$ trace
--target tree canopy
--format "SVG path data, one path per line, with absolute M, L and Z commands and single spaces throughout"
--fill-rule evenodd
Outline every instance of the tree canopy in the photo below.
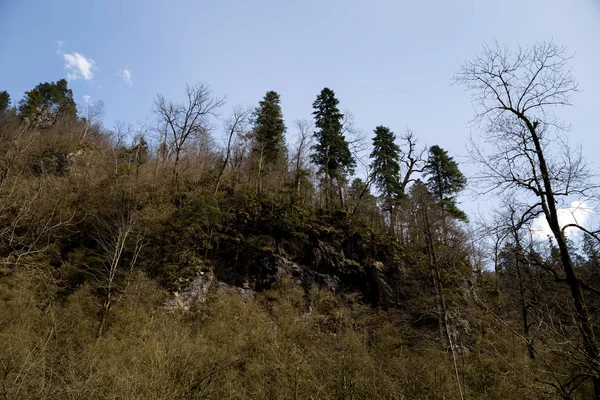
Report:
M 258 155 L 263 158 L 268 163 L 272 163 L 283 160 L 286 154 L 285 135 L 286 129 L 281 108 L 281 104 L 280 95 L 274 91 L 268 91 L 260 102 L 258 107 L 254 110 L 254 125 L 252 151 L 254 155 Z
M 0 112 L 2 112 L 4 111 L 9 107 L 10 103 L 10 96 L 8 92 L 6 91 L 0 91 Z
M 350 150 L 349 145 L 342 131 L 343 126 L 342 123 L 344 116 L 338 108 L 339 101 L 335 96 L 334 91 L 328 88 L 324 88 L 317 97 L 313 104 L 313 114 L 317 130 L 314 133 L 315 143 L 312 148 L 313 152 L 310 157 L 317 167 L 319 172 L 324 178 L 325 183 L 326 199 L 331 197 L 333 180 L 338 181 L 338 191 L 341 192 L 341 182 L 345 180 L 346 176 L 353 173 L 356 162 Z
M 312 160 L 319 168 L 320 172 L 324 173 L 331 178 L 339 178 L 344 176 L 353 172 L 356 163 L 350 151 L 349 146 L 342 132 L 342 121 L 344 116 L 338 108 L 339 101 L 335 96 L 334 91 L 328 88 L 324 88 L 318 96 L 313 105 L 313 114 L 315 121 L 315 125 L 317 129 L 314 134 L 316 142 L 313 148 Z
M 25 92 L 25 96 L 19 103 L 18 111 L 22 118 L 40 127 L 47 127 L 55 124 L 58 119 L 64 117 L 76 117 L 77 113 L 76 105 L 73 99 L 73 95 L 72 90 L 68 88 L 68 83 L 64 78 L 55 82 L 47 82 L 38 84 L 35 88 L 30 91 Z
M 386 204 L 401 196 L 400 169 L 400 147 L 395 143 L 396 137 L 394 133 L 388 128 L 383 126 L 377 126 L 374 131 L 373 144 L 373 149 L 370 155 L 371 161 L 371 171 L 376 186 L 381 192 Z
M 436 145 L 430 147 L 428 160 L 424 172 L 427 177 L 427 185 L 445 212 L 451 217 L 465 221 L 467 220 L 467 215 L 456 206 L 456 195 L 466 187 L 467 179 L 459 169 L 458 165 L 453 158 L 448 155 L 447 151 Z

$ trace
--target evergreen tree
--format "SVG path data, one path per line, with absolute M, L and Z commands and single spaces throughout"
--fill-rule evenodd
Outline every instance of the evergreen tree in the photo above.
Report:
M 326 198 L 329 202 L 331 195 L 331 187 L 333 179 L 337 181 L 341 206 L 343 207 L 343 198 L 341 194 L 341 186 L 347 175 L 353 173 L 355 165 L 355 161 L 352 155 L 347 142 L 342 131 L 342 120 L 344 116 L 339 110 L 337 106 L 340 101 L 336 99 L 334 91 L 328 88 L 324 88 L 318 96 L 313 105 L 316 130 L 314 134 L 316 144 L 312 147 L 313 153 L 311 156 L 312 161 L 318 166 L 318 172 L 323 175 L 325 182 Z
M 33 90 L 25 92 L 25 97 L 19 102 L 19 113 L 21 117 L 33 123 L 37 126 L 47 127 L 53 125 L 60 117 L 76 117 L 77 113 L 72 91 L 68 88 L 66 79 L 62 79 L 56 82 L 47 82 L 38 84 Z
M 600 265 L 600 245 L 597 240 L 597 239 L 585 233 L 582 238 L 581 244 L 581 248 L 583 255 L 584 260 L 582 264 L 585 267 L 589 274 L 594 275 L 597 281 L 599 279 Z
M 428 161 L 425 167 L 425 175 L 428 176 L 427 183 L 429 189 L 433 194 L 446 214 L 456 219 L 467 221 L 467 215 L 456 206 L 456 195 L 466 187 L 467 179 L 458 168 L 458 164 L 448 155 L 447 151 L 436 145 L 430 147 Z
M 1 91 L 0 94 L 0 113 L 3 112 L 8 109 L 8 108 L 10 104 L 10 96 L 8 92 L 6 91 Z
M 285 138 L 284 136 L 286 129 L 282 115 L 280 95 L 274 91 L 268 91 L 260 102 L 254 113 L 255 118 L 254 125 L 254 139 L 252 149 L 253 154 L 260 157 L 266 163 L 272 164 L 285 158 L 286 154 Z
M 370 156 L 372 160 L 371 165 L 373 177 L 376 187 L 380 190 L 384 208 L 390 213 L 390 228 L 393 233 L 395 224 L 394 211 L 397 200 L 403 195 L 400 180 L 400 148 L 395 142 L 396 138 L 394 134 L 389 128 L 382 126 L 377 126 L 374 131 L 375 135 L 373 139 L 373 150 Z

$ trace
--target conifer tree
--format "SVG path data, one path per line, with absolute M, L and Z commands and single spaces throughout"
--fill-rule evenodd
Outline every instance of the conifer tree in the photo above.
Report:
M 25 97 L 19 102 L 19 113 L 23 119 L 30 121 L 36 125 L 45 127 L 53 125 L 60 117 L 75 117 L 77 113 L 72 91 L 68 86 L 67 82 L 64 78 L 56 82 L 47 82 L 38 84 L 33 90 L 25 92 Z
M 254 112 L 254 125 L 252 147 L 252 155 L 258 164 L 258 184 L 257 188 L 260 192 L 263 173 L 265 169 L 281 163 L 287 157 L 284 134 L 286 129 L 283 118 L 280 102 L 280 95 L 274 91 L 268 91 Z
M 273 163 L 284 158 L 286 149 L 284 136 L 286 129 L 282 115 L 280 95 L 274 91 L 268 91 L 254 112 L 254 141 L 252 150 L 255 155 L 259 155 L 268 163 Z
M 338 190 L 340 201 L 340 205 L 343 209 L 343 198 L 341 190 L 341 185 L 345 180 L 347 175 L 353 173 L 355 165 L 355 161 L 352 155 L 347 141 L 346 141 L 342 131 L 342 121 L 344 116 L 337 107 L 339 101 L 335 96 L 334 91 L 328 88 L 324 88 L 318 96 L 313 105 L 316 130 L 314 134 L 315 140 L 315 144 L 312 148 L 314 153 L 311 156 L 312 161 L 318 166 L 318 172 L 323 175 L 325 187 L 327 204 L 331 203 L 332 187 L 332 180 L 337 181 Z
M 597 240 L 593 237 L 589 235 L 585 235 L 582 237 L 581 248 L 585 262 L 584 260 L 584 266 L 590 271 L 597 273 L 600 269 L 600 245 Z
M 6 91 L 1 91 L 0 94 L 0 113 L 5 111 L 9 107 L 10 103 L 10 96 L 8 92 Z
M 400 180 L 400 148 L 395 142 L 396 138 L 394 133 L 389 128 L 382 126 L 377 126 L 374 131 L 375 135 L 373 139 L 373 150 L 370 156 L 372 160 L 371 165 L 374 183 L 381 193 L 381 198 L 383 203 L 383 207 L 389 212 L 390 218 L 390 230 L 393 234 L 395 223 L 394 212 L 397 200 L 403 195 Z
M 447 151 L 436 145 L 430 147 L 428 161 L 425 167 L 425 174 L 428 178 L 427 183 L 429 189 L 433 194 L 446 214 L 453 218 L 458 219 L 463 221 L 467 221 L 467 215 L 456 206 L 456 194 L 465 188 L 467 181 L 466 177 L 462 174 L 453 158 L 448 155 Z

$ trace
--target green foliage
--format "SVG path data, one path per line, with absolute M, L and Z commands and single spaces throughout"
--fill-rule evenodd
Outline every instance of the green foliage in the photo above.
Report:
M 428 177 L 427 184 L 430 190 L 436 198 L 443 209 L 449 216 L 460 220 L 467 221 L 467 215 L 456 206 L 456 194 L 460 192 L 465 188 L 467 181 L 466 177 L 462 174 L 453 158 L 448 155 L 447 151 L 436 145 L 430 147 L 428 161 L 425 167 L 425 175 Z
M 284 135 L 286 130 L 282 115 L 280 95 L 274 91 L 268 91 L 254 112 L 254 124 L 252 150 L 253 155 L 261 157 L 266 164 L 272 164 L 285 159 L 286 152 L 285 139 Z
M 373 150 L 370 156 L 371 160 L 371 167 L 376 187 L 381 191 L 383 200 L 387 207 L 391 207 L 396 199 L 402 196 L 400 180 L 400 148 L 395 142 L 396 138 L 394 134 L 389 128 L 382 126 L 377 126 L 374 131 L 373 144 Z
M 77 114 L 76 105 L 73 99 L 73 95 L 72 90 L 68 88 L 68 83 L 64 78 L 56 82 L 47 82 L 38 84 L 35 88 L 30 91 L 25 92 L 25 96 L 19 103 L 18 111 L 21 117 L 33 123 L 37 126 L 46 127 L 53 125 L 59 118 L 66 117 L 75 118 Z
M 10 104 L 10 96 L 8 92 L 6 91 L 0 91 L 0 113 L 1 113 L 7 110 Z
M 137 141 L 130 146 L 122 146 L 120 150 L 121 165 L 119 167 L 119 172 L 123 174 L 130 174 L 134 170 L 138 169 L 142 165 L 148 162 L 150 154 L 148 144 L 144 138 L 140 137 L 135 140 Z
M 353 173 L 356 163 L 350 151 L 349 146 L 342 132 L 342 121 L 344 116 L 339 110 L 337 106 L 339 101 L 335 96 L 334 91 L 328 88 L 324 88 L 318 96 L 313 105 L 313 114 L 315 121 L 315 125 L 317 129 L 314 134 L 316 142 L 312 148 L 313 152 L 311 156 L 312 161 L 318 166 L 319 172 L 327 175 L 327 178 L 342 178 L 349 174 Z

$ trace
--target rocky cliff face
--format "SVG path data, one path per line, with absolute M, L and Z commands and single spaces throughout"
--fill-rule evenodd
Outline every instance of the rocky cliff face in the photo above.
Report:
M 210 266 L 189 279 L 175 293 L 170 305 L 186 308 L 196 301 L 203 302 L 209 290 L 236 290 L 243 296 L 250 296 L 254 292 L 268 290 L 284 276 L 288 276 L 306 291 L 315 286 L 339 293 L 358 293 L 366 303 L 385 308 L 397 304 L 403 295 L 401 283 L 404 277 L 404 269 L 399 247 L 380 238 L 367 228 L 349 221 L 347 214 L 324 215 L 319 219 L 307 219 L 297 215 L 291 215 L 281 211 L 259 209 L 257 213 L 238 215 L 234 223 L 236 236 L 221 234 L 210 259 L 204 261 Z

